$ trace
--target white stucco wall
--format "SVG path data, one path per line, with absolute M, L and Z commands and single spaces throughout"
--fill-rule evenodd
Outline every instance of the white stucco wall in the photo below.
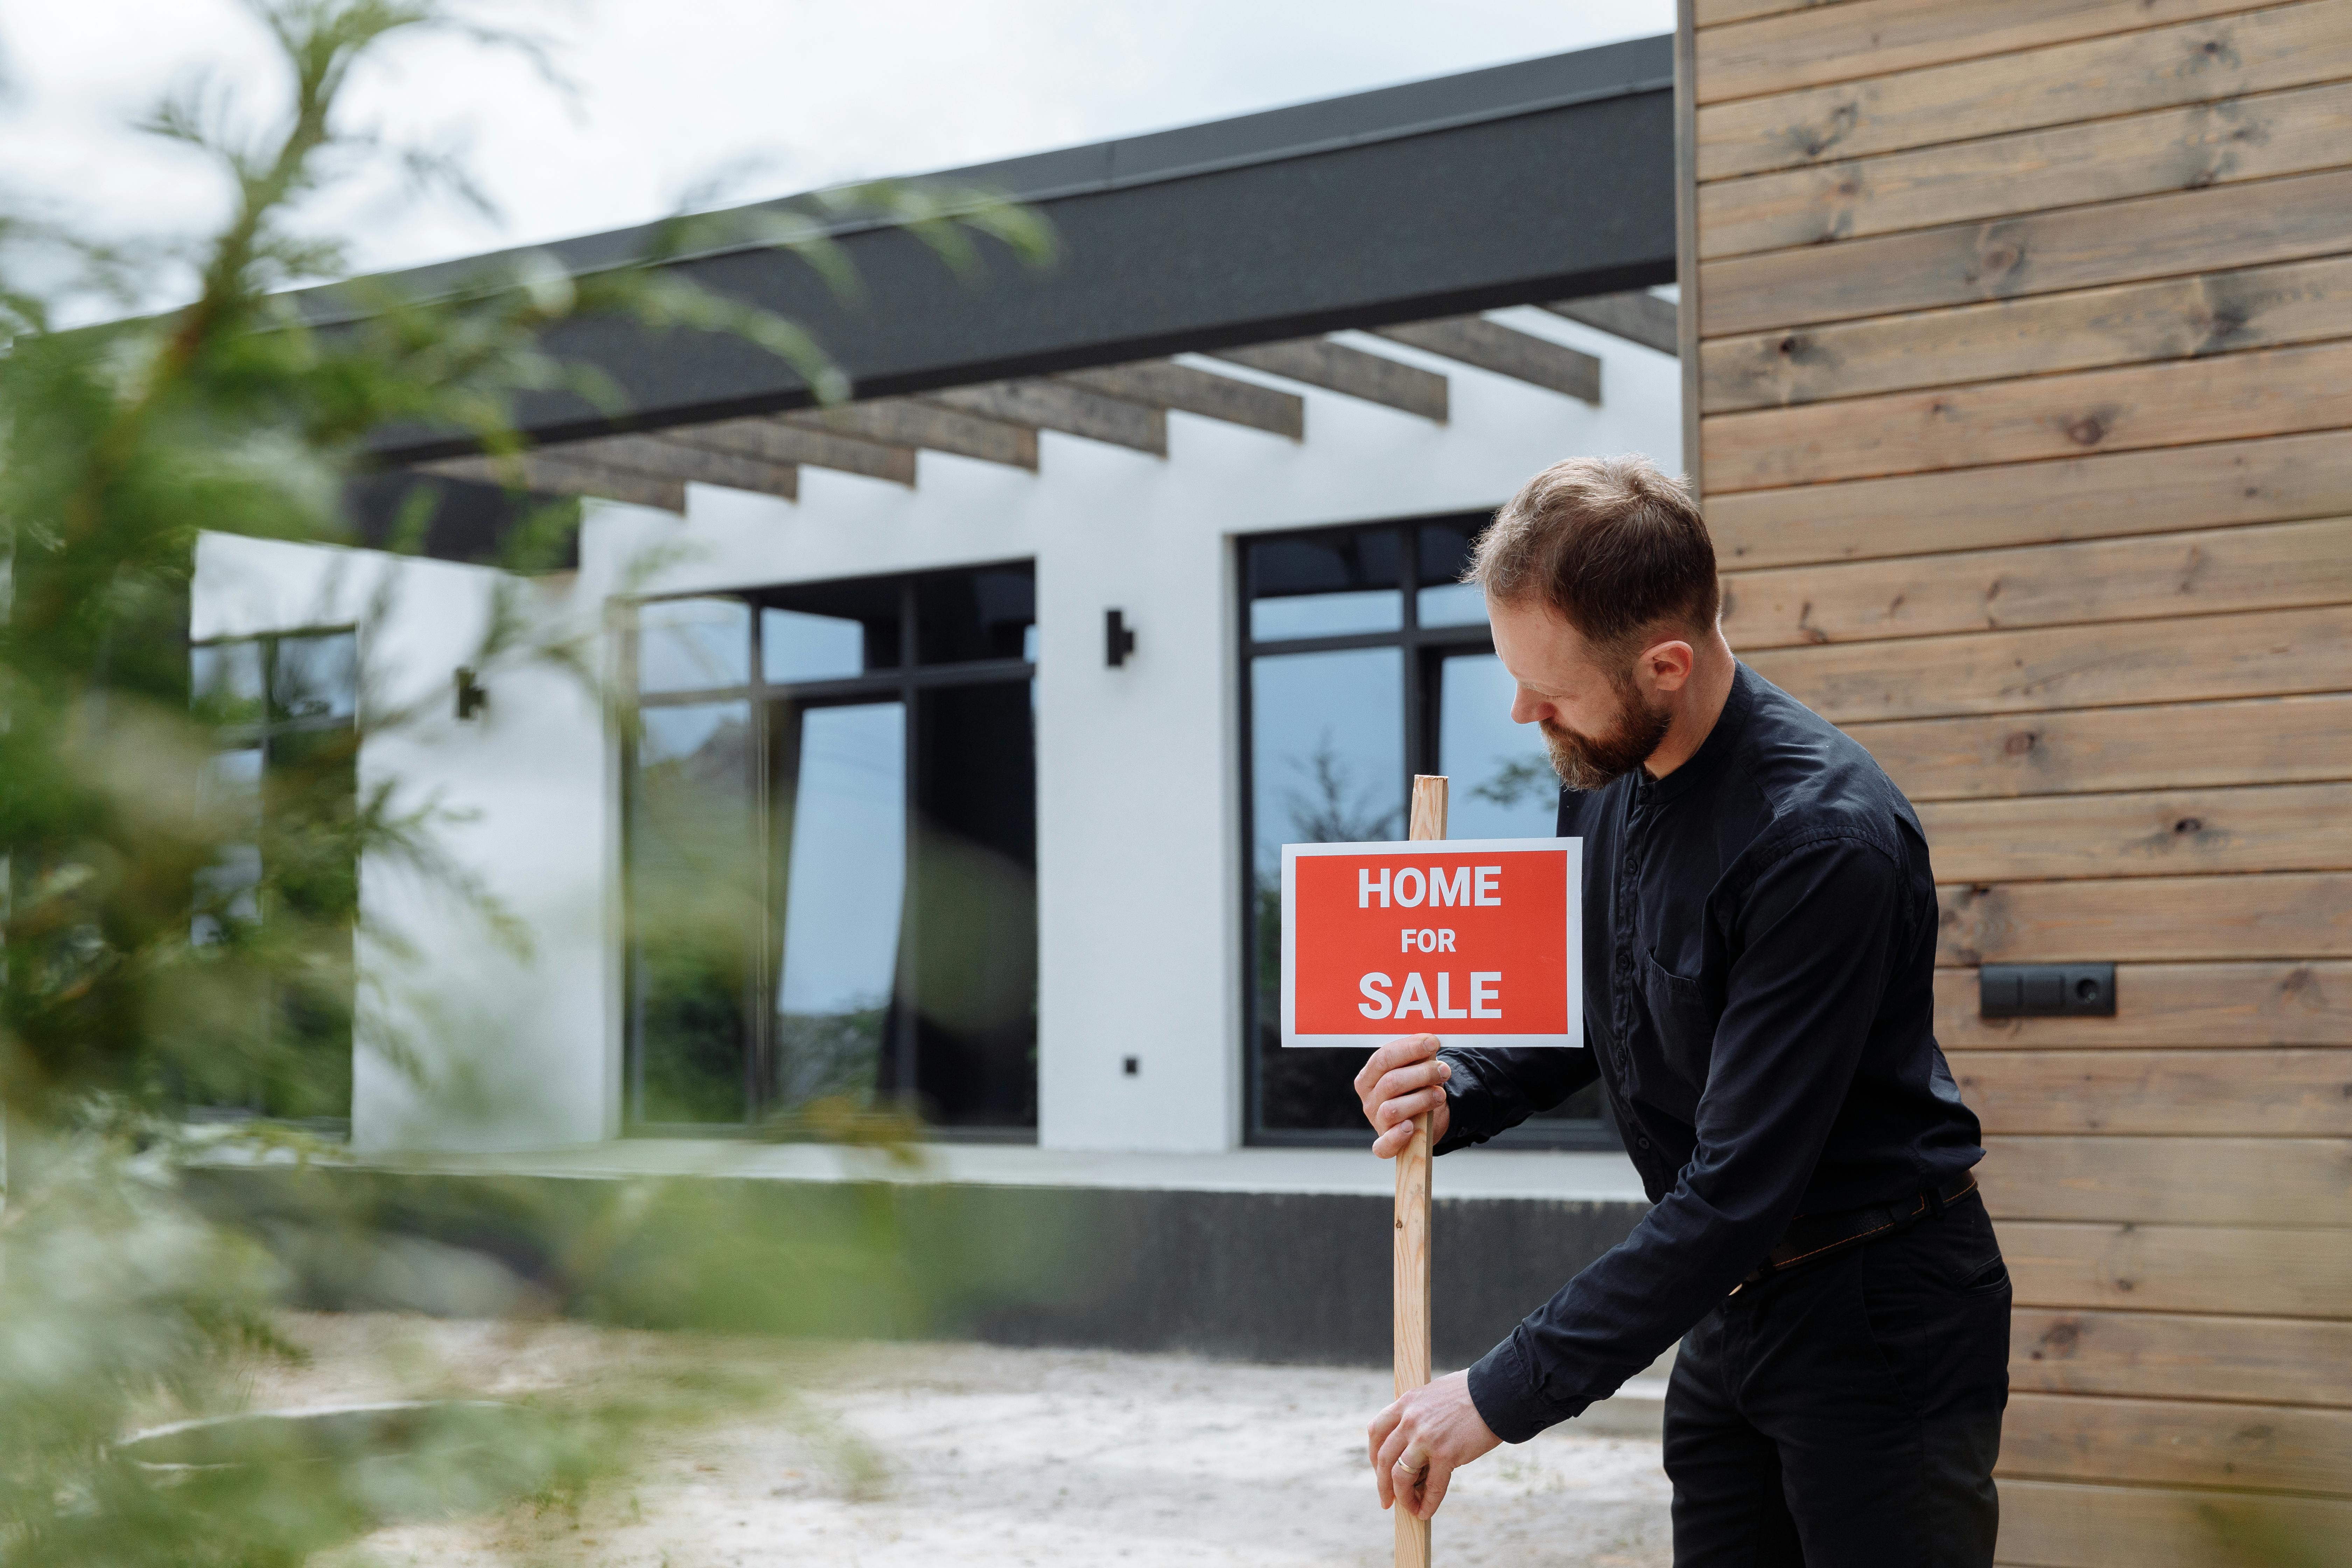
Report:
M 1533 471 L 1566 455 L 1637 451 L 1678 468 L 1679 373 L 1673 360 L 1530 308 L 1493 316 L 1603 358 L 1603 401 L 1599 408 L 1378 339 L 1361 345 L 1446 374 L 1453 388 L 1447 425 L 1265 378 L 1308 399 L 1304 442 L 1174 413 L 1166 459 L 1045 432 L 1038 474 L 925 451 L 916 489 L 805 468 L 798 502 L 694 486 L 688 518 L 592 502 L 576 582 L 542 596 L 550 614 L 591 615 L 614 592 L 739 588 L 1016 558 L 1036 562 L 1039 627 L 1040 1143 L 1063 1150 L 1214 1152 L 1241 1141 L 1240 910 L 1233 539 L 1251 532 L 1494 507 Z M 539 925 L 537 957 L 513 979 L 457 928 L 438 929 L 406 879 L 368 872 L 367 907 L 422 930 L 443 1003 L 465 1018 L 438 1070 L 492 1087 L 478 1115 L 425 1101 L 395 1074 L 362 1067 L 354 1134 L 366 1146 L 541 1147 L 608 1136 L 616 1127 L 620 1037 L 610 894 L 617 859 L 610 744 L 587 699 L 543 674 L 494 688 L 488 723 L 436 722 L 367 743 L 363 763 L 481 813 L 451 844 Z M 420 563 L 400 568 L 409 591 L 362 653 L 412 688 L 447 690 L 496 574 Z M 198 590 L 199 636 L 317 623 L 306 605 L 331 558 L 351 553 L 207 540 Z M 1124 609 L 1139 644 L 1124 668 L 1105 668 L 1101 623 L 1108 606 Z M 688 554 L 643 580 L 631 572 L 651 549 Z

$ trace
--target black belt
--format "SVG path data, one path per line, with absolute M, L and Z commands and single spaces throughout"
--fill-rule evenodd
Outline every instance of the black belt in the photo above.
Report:
M 1767 1259 L 1733 1289 L 1734 1292 L 1782 1269 L 1906 1227 L 1958 1202 L 1976 1189 L 1974 1172 L 1964 1172 L 1946 1189 L 1922 1191 L 1907 1205 L 1898 1203 L 1797 1217 L 1768 1254 Z

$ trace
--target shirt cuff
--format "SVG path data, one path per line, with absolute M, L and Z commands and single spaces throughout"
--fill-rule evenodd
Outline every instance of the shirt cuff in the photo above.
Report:
M 1441 1155 L 1485 1142 L 1493 1133 L 1474 1124 L 1475 1118 L 1465 1113 L 1463 1093 L 1484 1089 L 1471 1065 L 1441 1050 L 1438 1059 L 1447 1062 L 1453 1071 L 1444 1088 L 1448 1116 L 1448 1134 L 1434 1145 L 1432 1155 Z
M 1467 1390 L 1482 1419 L 1499 1439 L 1515 1444 L 1525 1442 L 1542 1430 L 1581 1413 L 1587 1402 L 1574 1401 L 1564 1406 L 1547 1398 L 1538 1391 L 1518 1342 L 1519 1331 L 1516 1331 L 1473 1366 L 1467 1373 Z

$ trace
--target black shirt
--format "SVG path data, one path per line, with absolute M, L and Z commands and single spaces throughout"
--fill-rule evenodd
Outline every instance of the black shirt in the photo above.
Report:
M 1470 1371 L 1470 1394 L 1489 1427 L 1512 1442 L 1575 1415 L 1645 1368 L 1758 1266 L 1793 1216 L 1903 1199 L 1945 1184 L 1981 1158 L 1979 1121 L 1963 1104 L 1932 1032 L 1932 973 L 1938 915 L 1927 844 L 1911 806 L 1862 746 L 1741 664 L 1720 717 L 1694 756 L 1659 781 L 1638 770 L 1594 793 L 1562 792 L 1558 833 L 1584 839 L 1584 1050 L 1448 1049 L 1450 1130 L 1438 1152 L 1483 1141 L 1599 1079 L 1654 1205 L 1625 1240 L 1583 1270 Z

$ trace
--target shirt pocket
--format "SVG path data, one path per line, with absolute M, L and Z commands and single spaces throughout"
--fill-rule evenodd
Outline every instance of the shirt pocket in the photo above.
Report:
M 1643 959 L 1643 980 L 1644 995 L 1662 1049 L 1670 1067 L 1695 1083 L 1705 1083 L 1719 1013 L 1708 1005 L 1701 982 L 1673 973 L 1645 953 Z

